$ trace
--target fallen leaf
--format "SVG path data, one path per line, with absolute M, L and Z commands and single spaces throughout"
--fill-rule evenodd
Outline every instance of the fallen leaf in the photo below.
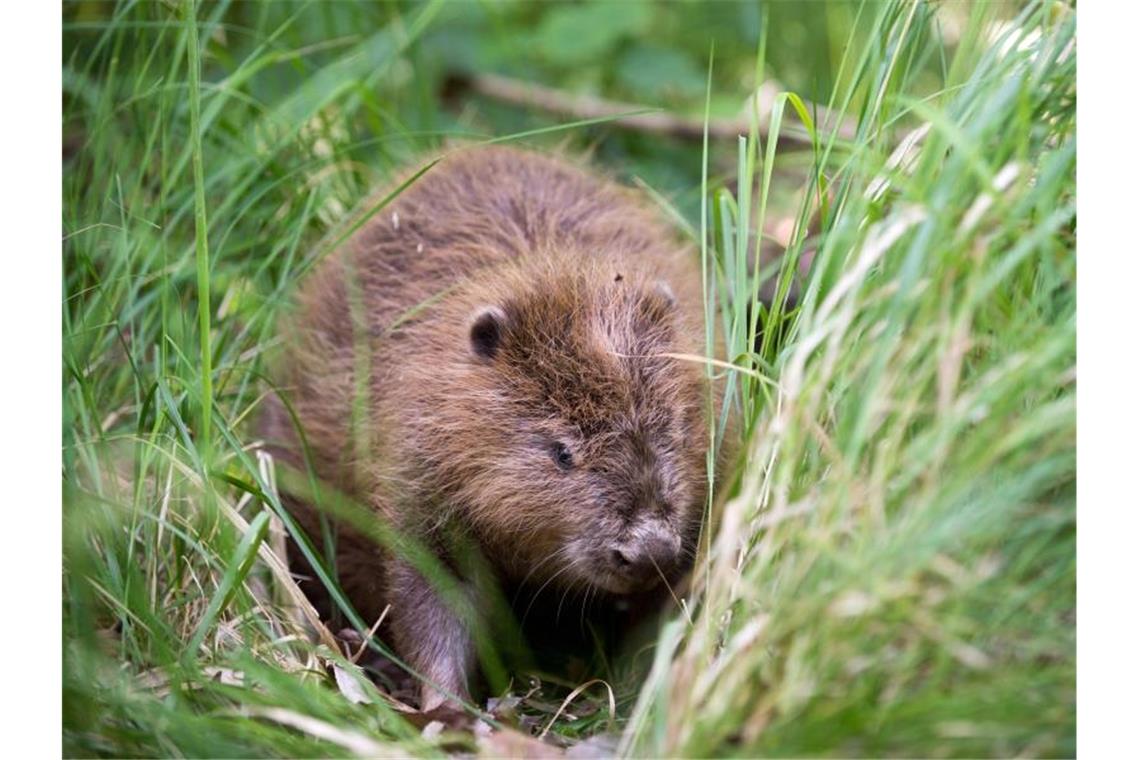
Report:
M 332 668 L 337 686 L 342 695 L 346 697 L 349 701 L 358 704 L 366 704 L 372 701 L 367 695 L 361 686 L 360 682 L 339 665 L 333 663 Z M 363 677 L 363 673 L 360 673 L 360 677 Z

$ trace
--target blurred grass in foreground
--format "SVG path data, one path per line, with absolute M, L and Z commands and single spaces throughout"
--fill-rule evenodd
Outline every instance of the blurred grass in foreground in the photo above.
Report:
M 714 116 L 774 72 L 795 90 L 858 120 L 855 140 L 840 140 L 790 97 L 772 126 L 806 122 L 815 144 L 777 159 L 768 140 L 709 145 L 703 171 L 700 146 L 585 127 L 531 139 L 594 146 L 600 162 L 633 172 L 662 193 L 706 243 L 711 318 L 724 332 L 748 443 L 715 518 L 687 611 L 664 630 L 643 686 L 632 663 L 618 690 L 620 751 L 637 755 L 1073 755 L 1075 711 L 1075 68 L 1073 11 L 1061 3 L 1031 3 L 1014 18 L 983 2 L 949 16 L 926 4 L 884 3 L 759 7 L 725 4 L 706 17 L 683 4 L 633 10 L 599 46 L 626 62 L 614 77 L 564 43 L 601 6 L 285 4 L 208 4 L 197 15 L 204 70 L 200 91 L 188 86 L 189 23 L 165 4 L 64 4 L 64 754 L 235 756 L 433 754 L 474 745 L 472 737 L 423 738 L 328 641 L 309 642 L 303 602 L 281 565 L 272 475 L 253 450 L 250 421 L 269 386 L 262 375 L 277 316 L 299 278 L 365 195 L 411 158 L 437 149 L 449 134 L 476 139 L 554 125 L 488 102 L 449 107 L 440 95 L 441 66 L 505 67 L 493 41 L 533 28 L 532 74 L 554 84 L 702 113 L 709 38 L 717 40 L 708 110 Z M 776 205 L 798 209 L 792 246 L 776 270 L 777 299 L 757 342 L 757 283 L 747 264 Z M 558 718 L 552 732 L 570 742 L 608 728 L 597 687 L 576 698 L 580 721 Z M 819 247 L 793 310 L 784 302 L 804 247 Z M 195 180 L 190 108 L 200 108 L 203 173 Z M 795 22 L 808 43 L 794 48 L 780 32 Z M 209 391 L 204 397 L 200 345 L 209 350 Z M 807 235 L 813 207 L 823 206 L 821 232 Z M 210 434 L 203 440 L 203 398 L 212 397 Z M 199 306 L 208 307 L 209 340 L 201 341 Z M 453 63 L 434 54 L 454 47 Z

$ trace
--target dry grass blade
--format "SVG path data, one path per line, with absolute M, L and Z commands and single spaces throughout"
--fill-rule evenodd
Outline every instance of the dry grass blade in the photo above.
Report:
M 390 745 L 379 742 L 361 733 L 333 725 L 329 723 L 295 711 L 278 707 L 266 707 L 246 706 L 236 713 L 245 717 L 262 718 L 288 726 L 318 739 L 334 744 L 360 757 L 377 758 L 403 758 L 407 755 Z
M 366 650 L 368 644 L 368 640 L 373 637 L 387 616 L 392 605 L 386 605 L 384 609 L 375 622 L 363 637 L 363 641 L 355 653 L 353 653 L 350 659 L 353 664 L 357 663 Z
M 605 681 L 601 679 L 593 679 L 578 686 L 566 696 L 555 713 L 550 719 L 537 738 L 543 739 L 572 702 L 589 687 L 595 684 L 602 684 L 606 689 L 608 700 L 609 718 L 611 729 L 616 719 L 616 703 L 612 687 Z

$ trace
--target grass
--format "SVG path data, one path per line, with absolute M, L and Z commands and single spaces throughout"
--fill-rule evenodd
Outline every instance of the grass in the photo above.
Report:
M 510 752 L 509 736 L 423 735 L 314 624 L 279 558 L 289 520 L 279 507 L 272 470 L 256 450 L 251 421 L 272 386 L 266 374 L 278 317 L 300 277 L 361 218 L 358 204 L 408 162 L 440 155 L 451 138 L 591 146 L 599 162 L 636 176 L 694 230 L 705 266 L 710 323 L 726 336 L 723 356 L 744 441 L 742 457 L 719 489 L 686 612 L 665 625 L 654 649 L 608 665 L 617 714 L 611 726 L 606 686 L 545 680 L 532 692 L 521 673 L 498 715 L 518 732 L 640 756 L 958 756 L 1075 754 L 1075 13 L 1064 3 L 938 8 L 922 3 L 827 4 L 817 16 L 778 4 L 733 27 L 724 3 L 701 27 L 680 4 L 628 16 L 608 44 L 619 75 L 575 56 L 552 30 L 574 27 L 583 6 L 412 4 L 146 4 L 64 5 L 63 749 L 67 755 L 291 756 L 439 754 L 459 749 Z M 636 100 L 625 88 L 655 84 L 621 67 L 656 53 L 682 85 L 691 59 L 698 84 L 642 98 L 713 118 L 772 72 L 857 122 L 854 139 L 843 139 L 792 92 L 738 145 L 698 145 L 620 133 L 605 124 L 562 125 L 488 101 L 444 102 L 442 65 L 505 65 L 513 36 L 535 27 L 533 71 L 551 83 Z M 769 272 L 779 284 L 773 304 L 758 305 L 757 234 L 778 217 L 795 221 L 791 248 Z M 793 152 L 771 138 L 792 123 L 805 127 L 813 143 Z M 767 28 L 796 29 L 809 36 L 797 51 Z M 796 266 L 804 250 L 816 251 L 806 275 Z

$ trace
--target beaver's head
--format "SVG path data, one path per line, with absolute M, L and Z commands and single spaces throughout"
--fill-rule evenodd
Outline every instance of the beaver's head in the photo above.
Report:
M 451 371 L 424 382 L 437 383 L 434 442 L 427 441 L 447 500 L 458 507 L 500 564 L 540 582 L 626 593 L 676 579 L 690 564 L 707 492 L 708 398 L 703 365 L 676 355 L 703 354 L 698 304 L 681 304 L 667 283 L 600 265 L 586 271 L 563 272 L 558 268 L 527 272 L 503 286 L 480 289 L 484 302 L 470 302 L 465 323 L 451 334 Z

